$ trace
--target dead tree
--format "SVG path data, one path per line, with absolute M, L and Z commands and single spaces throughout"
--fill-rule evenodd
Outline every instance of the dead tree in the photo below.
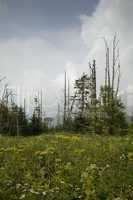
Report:
M 94 130 L 95 133 L 96 131 L 97 115 L 97 97 L 96 82 L 96 62 L 97 61 L 93 60 L 93 64 L 91 64 L 93 65 L 89 64 L 90 70 L 90 101 L 89 110 L 90 116 L 89 118 L 93 120 L 91 120 L 92 122 L 92 127 Z
M 105 84 L 103 88 L 102 86 L 102 93 L 101 91 L 102 96 L 102 100 L 101 105 L 103 105 L 103 116 L 102 114 L 104 123 L 108 122 L 107 123 L 108 129 L 110 129 L 109 133 L 113 132 L 114 128 L 114 125 L 116 120 L 116 116 L 121 108 L 118 108 L 118 97 L 120 81 L 120 69 L 119 50 L 119 39 L 118 41 L 116 34 L 113 39 L 112 46 L 113 47 L 109 47 L 109 45 L 105 38 L 104 40 L 105 42 L 106 54 L 106 58 L 105 77 Z M 116 112 L 115 114 L 116 110 L 118 110 L 117 113 Z
M 65 71 L 64 84 L 64 113 L 63 120 L 64 124 L 65 124 L 67 116 L 67 78 L 66 73 Z
M 118 94 L 119 90 L 120 78 L 120 68 L 119 51 L 119 39 L 118 41 L 116 34 L 113 39 L 112 52 L 112 59 L 110 53 L 111 51 L 107 42 L 105 38 L 104 41 L 105 41 L 106 55 L 106 59 L 105 76 L 105 86 L 107 89 L 107 95 L 106 100 L 108 104 L 112 101 L 113 101 L 113 97 L 114 99 Z
M 61 110 L 59 102 L 58 104 L 57 117 L 57 128 L 60 128 L 61 126 Z
M 96 62 L 97 61 L 93 60 L 93 64 L 91 64 L 93 65 L 89 64 L 90 68 L 90 92 L 91 106 L 92 104 L 95 108 L 97 99 L 96 84 Z
M 67 118 L 70 119 L 71 118 L 70 111 L 70 82 L 68 78 L 68 88 L 67 101 Z

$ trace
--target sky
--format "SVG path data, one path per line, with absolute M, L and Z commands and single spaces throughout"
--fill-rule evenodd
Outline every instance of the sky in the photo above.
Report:
M 52 116 L 56 114 L 57 106 L 58 102 L 62 102 L 63 88 L 64 71 L 66 71 L 71 82 L 83 72 L 88 72 L 88 62 L 96 58 L 97 68 L 97 73 L 98 85 L 103 84 L 105 63 L 105 48 L 103 38 L 104 37 L 108 40 L 110 45 L 114 34 L 116 33 L 120 41 L 119 45 L 120 49 L 121 73 L 121 91 L 133 92 L 133 85 L 132 76 L 133 72 L 133 58 L 132 54 L 133 50 L 133 21 L 132 23 L 133 15 L 133 0 L 49 0 L 0 0 L 0 76 L 6 76 L 9 84 L 12 88 L 16 88 L 19 98 L 20 103 L 25 95 L 30 100 L 29 96 L 32 92 L 42 88 L 44 96 L 45 108 L 47 115 Z

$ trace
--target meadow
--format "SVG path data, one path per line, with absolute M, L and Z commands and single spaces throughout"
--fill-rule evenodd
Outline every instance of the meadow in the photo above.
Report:
M 133 136 L 127 136 L 123 137 L 117 136 L 89 136 L 65 134 L 52 134 L 23 138 L 25 137 L 0 137 L 0 200 L 17 200 L 21 199 L 26 200 L 79 200 L 77 199 L 86 200 L 133 200 Z

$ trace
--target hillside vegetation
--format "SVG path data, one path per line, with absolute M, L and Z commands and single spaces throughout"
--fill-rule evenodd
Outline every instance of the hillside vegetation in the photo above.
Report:
M 0 200 L 17 200 L 21 199 L 28 200 L 74 200 L 78 199 L 87 200 L 103 200 L 105 199 L 110 200 L 114 199 L 121 200 L 133 200 L 133 137 L 129 136 L 123 137 L 101 136 L 87 136 L 63 134 L 58 134 L 54 135 L 44 135 L 27 138 L 17 138 L 0 137 Z

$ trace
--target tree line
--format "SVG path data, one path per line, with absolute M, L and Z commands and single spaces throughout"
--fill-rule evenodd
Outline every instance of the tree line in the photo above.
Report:
M 39 134 L 47 130 L 47 124 L 46 122 L 42 120 L 42 103 L 39 97 L 37 96 L 34 97 L 34 106 L 32 114 L 29 118 L 28 114 L 26 113 L 25 104 L 25 98 L 24 101 L 24 105 L 19 107 L 15 101 L 15 96 L 16 96 L 13 92 L 8 86 L 8 84 L 4 84 L 4 85 L 3 89 L 1 86 L 0 95 L 0 134 L 15 136 L 24 135 L 24 136 L 33 135 Z M 1 77 L 0 82 L 4 80 Z
M 115 35 L 112 42 L 111 48 L 105 38 L 104 40 L 106 51 L 106 57 L 105 55 L 106 64 L 104 72 L 104 81 L 99 90 L 99 92 L 97 88 L 97 71 L 96 60 L 89 64 L 89 73 L 83 73 L 75 82 L 74 87 L 74 91 L 72 95 L 70 93 L 70 88 L 69 81 L 67 85 L 67 75 L 65 72 L 64 85 L 64 98 L 63 105 L 58 104 L 58 112 L 56 121 L 58 121 L 54 127 L 55 130 L 61 130 L 78 132 L 83 133 L 112 134 L 110 135 L 121 134 L 125 134 L 128 127 L 127 118 L 124 105 L 121 100 L 119 93 L 120 80 L 121 76 L 120 71 L 119 45 L 119 41 Z M 31 117 L 29 118 L 25 110 L 25 103 L 23 107 L 16 104 L 14 100 L 14 96 L 13 92 L 9 89 L 7 84 L 5 84 L 0 96 L 0 134 L 17 135 L 34 135 L 39 134 L 45 132 L 49 130 L 48 121 L 49 119 L 43 118 L 42 110 L 42 106 L 43 102 L 41 97 L 35 97 L 34 100 L 35 105 Z M 63 106 L 63 116 L 61 113 L 61 109 Z M 2 82 L 4 78 L 0 78 L 0 82 Z

